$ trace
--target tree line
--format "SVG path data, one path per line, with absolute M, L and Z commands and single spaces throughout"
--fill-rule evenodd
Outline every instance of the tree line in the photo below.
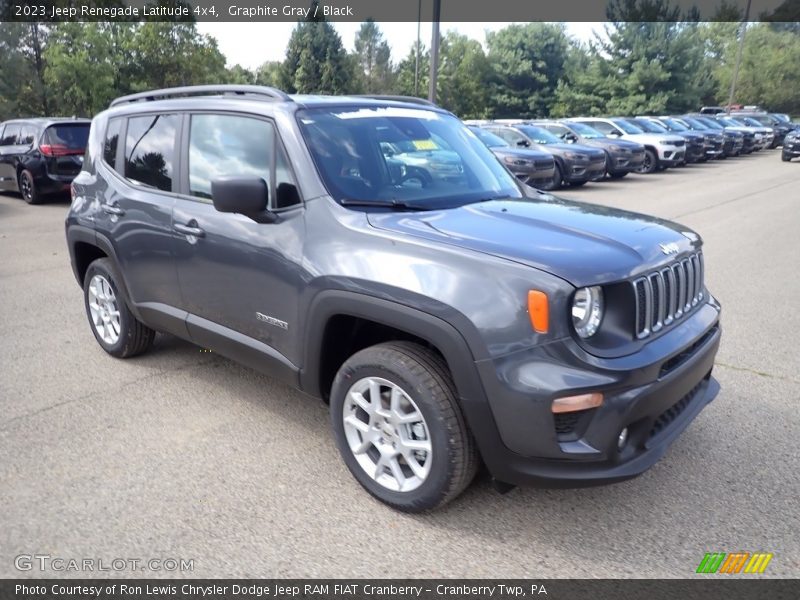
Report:
M 309 20 L 296 24 L 283 61 L 268 61 L 253 71 L 237 65 L 228 68 L 214 38 L 201 34 L 193 22 L 95 23 L 0 23 L 0 119 L 23 116 L 48 115 L 93 116 L 120 95 L 156 88 L 214 83 L 262 84 L 278 87 L 290 93 L 427 95 L 430 55 L 424 46 L 419 57 L 419 80 L 415 83 L 417 60 L 415 43 L 406 55 L 396 59 L 376 22 L 363 22 L 349 53 L 336 29 L 326 20 Z M 463 118 L 525 118 L 582 115 L 677 113 L 727 101 L 738 47 L 739 23 L 728 21 L 700 22 L 678 12 L 662 0 L 648 0 L 652 21 L 637 20 L 636 0 L 620 0 L 605 27 L 605 33 L 586 43 L 569 37 L 563 24 L 543 23 L 514 24 L 486 36 L 485 44 L 450 31 L 441 40 L 437 103 Z M 748 26 L 735 101 L 744 104 L 759 104 L 777 112 L 800 113 L 800 24 L 760 22 Z

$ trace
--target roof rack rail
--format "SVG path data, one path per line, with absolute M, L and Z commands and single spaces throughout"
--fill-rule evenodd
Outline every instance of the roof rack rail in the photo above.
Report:
M 282 101 L 291 101 L 290 97 L 285 92 L 271 87 L 254 85 L 200 85 L 194 86 L 177 87 L 155 90 L 128 95 L 116 99 L 111 102 L 110 107 L 142 101 L 152 101 L 177 97 L 223 95 L 248 95 Z
M 417 104 L 439 108 L 435 103 L 418 97 L 398 95 L 379 95 L 365 94 L 363 95 L 355 95 L 355 97 L 365 98 L 378 100 L 397 101 Z

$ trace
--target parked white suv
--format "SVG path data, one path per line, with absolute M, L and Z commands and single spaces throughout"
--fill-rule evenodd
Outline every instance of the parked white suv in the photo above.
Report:
M 650 134 L 621 118 L 579 117 L 567 120 L 585 123 L 609 137 L 625 139 L 637 142 L 645 146 L 645 160 L 638 172 L 645 173 L 650 173 L 683 163 L 685 158 L 685 138 L 672 134 Z

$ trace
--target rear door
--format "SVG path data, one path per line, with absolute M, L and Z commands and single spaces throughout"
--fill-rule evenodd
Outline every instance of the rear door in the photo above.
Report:
M 95 196 L 100 208 L 95 224 L 98 235 L 106 237 L 113 247 L 131 299 L 151 327 L 186 337 L 185 314 L 180 308 L 181 302 L 174 257 L 175 238 L 172 228 L 172 211 L 175 201 L 177 163 L 176 144 L 180 131 L 181 118 L 178 114 L 156 113 L 111 119 L 107 122 L 101 166 L 103 177 L 98 178 Z
M 39 149 L 44 158 L 47 172 L 52 176 L 70 178 L 74 178 L 81 170 L 90 128 L 89 123 L 60 123 L 49 126 L 44 132 L 39 142 Z
M 16 165 L 17 145 L 21 134 L 22 126 L 20 123 L 9 123 L 3 128 L 2 137 L 0 137 L 0 190 L 7 191 L 17 191 Z
M 186 157 L 182 179 L 185 193 L 175 202 L 173 227 L 179 232 L 176 247 L 177 269 L 186 310 L 190 313 L 187 323 L 192 340 L 246 363 L 259 360 L 259 353 L 271 356 L 288 368 L 274 373 L 281 377 L 300 361 L 295 332 L 299 331 L 298 301 L 300 290 L 306 285 L 301 270 L 305 224 L 303 207 L 291 168 L 273 122 L 267 118 L 229 113 L 194 113 L 186 115 L 182 155 Z M 269 189 L 269 207 L 280 215 L 275 223 L 257 223 L 243 215 L 217 212 L 211 198 L 211 181 L 224 176 L 262 177 Z

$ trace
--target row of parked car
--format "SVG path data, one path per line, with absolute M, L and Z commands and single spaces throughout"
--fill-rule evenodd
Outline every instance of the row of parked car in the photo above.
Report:
M 554 190 L 566 185 L 577 186 L 605 178 L 619 179 L 632 172 L 649 173 L 687 164 L 736 156 L 783 145 L 782 159 L 787 160 L 800 155 L 797 134 L 800 124 L 792 123 L 788 116 L 764 113 L 721 114 L 710 115 L 697 113 L 678 116 L 647 116 L 604 118 L 597 117 L 554 120 L 520 120 L 466 121 L 470 128 L 506 165 L 518 177 L 530 185 L 545 190 Z
M 800 156 L 800 124 L 792 123 L 787 115 L 758 112 L 743 113 L 689 114 L 680 116 L 599 118 L 574 118 L 558 120 L 529 120 L 466 121 L 470 128 L 515 175 L 533 187 L 553 191 L 564 186 L 578 186 L 605 178 L 618 179 L 632 172 L 647 173 L 692 163 L 735 156 L 782 145 L 782 161 Z M 87 119 L 38 118 L 7 121 L 0 125 L 0 191 L 18 192 L 29 204 L 38 204 L 47 195 L 67 191 L 73 178 L 81 169 L 91 122 Z M 436 179 L 457 179 L 464 174 L 458 158 L 443 145 L 404 147 L 395 141 L 385 140 L 381 146 L 388 167 L 424 187 Z

